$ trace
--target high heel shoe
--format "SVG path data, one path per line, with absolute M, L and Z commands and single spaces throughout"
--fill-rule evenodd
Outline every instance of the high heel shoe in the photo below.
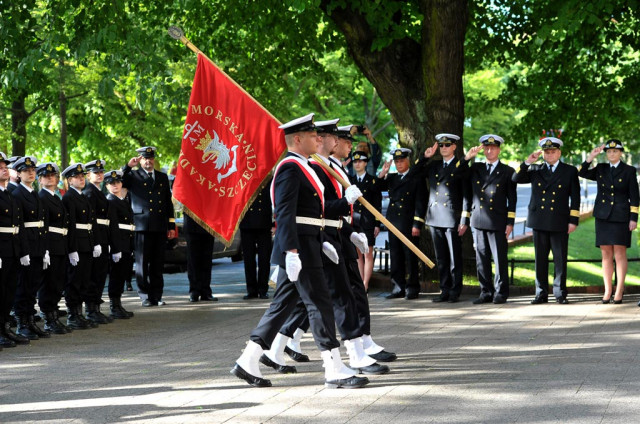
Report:
M 611 297 L 610 297 L 606 299 L 604 298 L 602 299 L 602 303 L 605 304 L 609 304 L 611 300 Z
M 613 303 L 616 304 L 621 304 L 622 302 L 622 298 L 618 300 L 613 299 Z

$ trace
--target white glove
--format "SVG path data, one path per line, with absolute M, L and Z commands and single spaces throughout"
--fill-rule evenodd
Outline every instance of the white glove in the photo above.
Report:
M 43 270 L 46 270 L 51 263 L 50 258 L 49 252 L 47 249 L 43 258 Z
M 345 197 L 347 200 L 349 204 L 354 204 L 356 200 L 360 197 L 362 197 L 362 193 L 359 188 L 355 185 L 350 185 L 352 186 L 347 187 L 345 191 Z
M 79 261 L 79 257 L 78 252 L 71 252 L 73 253 L 69 253 L 68 258 L 69 256 L 69 260 L 72 266 L 77 266 L 77 265 Z
M 365 254 L 369 252 L 368 240 L 367 239 L 366 235 L 363 233 L 359 233 L 353 232 L 350 236 L 350 240 L 358 249 L 361 253 Z
M 322 250 L 325 255 L 333 262 L 336 264 L 339 262 L 339 258 L 336 250 L 332 244 L 326 241 L 322 243 Z
M 30 256 L 28 255 L 26 255 L 20 258 L 20 264 L 23 266 L 29 266 L 30 264 Z
M 95 245 L 93 249 L 93 257 L 96 258 L 100 257 L 102 253 L 102 250 L 101 245 L 97 244 L 99 245 Z
M 293 282 L 297 281 L 300 272 L 302 268 L 302 265 L 298 253 L 288 252 L 287 251 L 285 259 L 285 269 L 289 280 Z
M 0 257 L 0 270 L 2 267 L 2 261 Z
M 120 252 L 112 254 L 112 259 L 114 263 L 118 263 L 122 256 L 122 254 L 123 253 Z

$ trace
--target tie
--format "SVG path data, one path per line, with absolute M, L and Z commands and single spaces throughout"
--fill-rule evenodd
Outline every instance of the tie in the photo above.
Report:
M 493 165 L 489 163 L 487 165 L 487 171 L 490 175 L 491 173 L 492 167 Z
M 154 179 L 153 174 L 153 172 L 148 172 L 149 179 L 150 178 L 153 180 Z
M 610 165 L 610 171 L 611 175 L 613 174 L 615 167 Z
M 443 162 L 443 169 L 446 169 L 448 164 L 447 162 Z
M 552 165 L 548 165 L 548 169 L 550 173 L 553 173 L 553 169 Z

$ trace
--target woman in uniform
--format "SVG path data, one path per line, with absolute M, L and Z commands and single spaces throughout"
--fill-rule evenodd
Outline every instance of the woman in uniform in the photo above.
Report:
M 620 160 L 624 149 L 620 140 L 610 139 L 604 145 L 594 148 L 580 168 L 579 176 L 597 182 L 597 194 L 593 214 L 596 219 L 596 246 L 601 248 L 602 256 L 602 263 L 605 292 L 601 303 L 610 303 L 612 293 L 612 278 L 615 258 L 617 277 L 617 284 L 613 303 L 618 304 L 622 303 L 625 279 L 627 271 L 627 256 L 626 249 L 631 245 L 631 232 L 636 229 L 638 217 L 639 192 L 636 169 L 632 166 L 626 164 Z M 589 170 L 592 160 L 603 151 L 606 152 L 607 162 L 598 164 Z

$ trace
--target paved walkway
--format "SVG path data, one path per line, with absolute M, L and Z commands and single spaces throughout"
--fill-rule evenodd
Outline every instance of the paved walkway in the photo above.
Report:
M 0 352 L 0 423 L 48 422 L 60 423 L 209 423 L 228 422 L 251 423 L 397 423 L 499 423 L 506 422 L 529 423 L 636 423 L 640 412 L 640 325 L 637 298 L 626 299 L 622 305 L 600 305 L 597 296 L 570 296 L 571 305 L 528 305 L 529 297 L 513 298 L 506 305 L 472 305 L 469 298 L 457 304 L 433 304 L 425 294 L 418 301 L 386 300 L 378 293 L 370 293 L 375 341 L 400 354 L 389 375 L 371 377 L 371 385 L 359 390 L 325 390 L 320 356 L 310 337 L 303 338 L 303 348 L 311 355 L 312 362 L 298 365 L 299 374 L 283 376 L 262 369 L 275 386 L 265 389 L 251 388 L 228 372 L 269 301 L 243 301 L 244 287 L 240 264 L 217 260 L 214 269 L 215 293 L 221 300 L 214 304 L 189 304 L 185 274 L 167 275 L 166 306 L 143 309 L 130 293 L 124 304 L 136 313 L 136 318 L 34 343 Z

